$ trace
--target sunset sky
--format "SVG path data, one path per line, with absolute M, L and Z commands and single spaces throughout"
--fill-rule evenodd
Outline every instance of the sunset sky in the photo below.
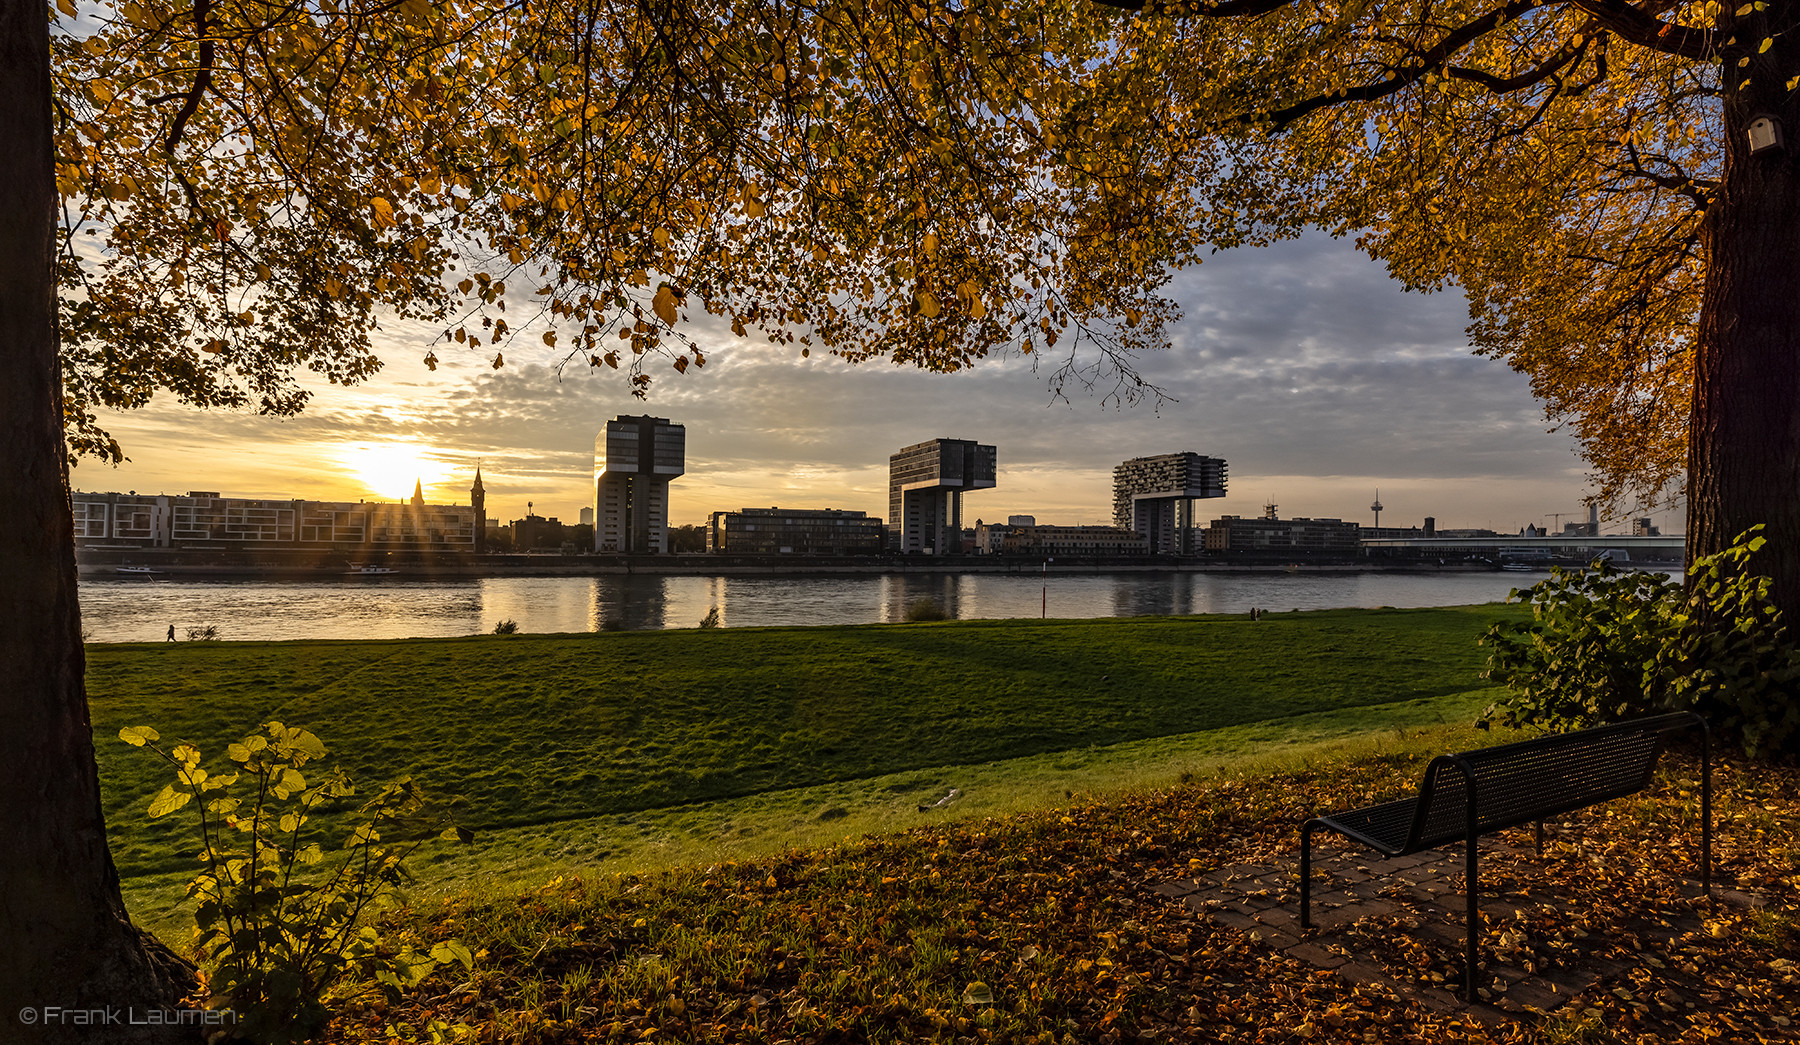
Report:
M 1110 522 L 1111 468 L 1126 457 L 1190 450 L 1229 461 L 1229 496 L 1200 505 L 1205 516 L 1257 514 L 1270 501 L 1284 516 L 1336 517 L 1370 524 L 1369 504 L 1379 488 L 1383 525 L 1413 525 L 1432 514 L 1441 526 L 1510 530 L 1583 511 L 1584 469 L 1570 438 L 1549 428 L 1522 375 L 1468 352 L 1460 294 L 1408 295 L 1347 242 L 1316 235 L 1274 247 L 1223 253 L 1179 277 L 1171 295 L 1185 307 L 1171 352 L 1141 360 L 1141 371 L 1174 401 L 1116 409 L 1078 392 L 1056 403 L 1027 358 L 995 361 L 958 375 L 925 374 L 879 362 L 856 366 L 698 327 L 709 365 L 682 375 L 658 366 L 648 403 L 632 399 L 618 373 L 573 366 L 561 379 L 522 340 L 506 348 L 507 367 L 493 371 L 486 356 L 440 345 L 436 373 L 419 362 L 434 330 L 394 328 L 375 335 L 386 367 L 374 381 L 352 389 L 320 385 L 309 412 L 292 420 L 185 409 L 166 401 L 105 419 L 132 459 L 118 468 L 83 461 L 72 476 L 77 489 L 345 500 L 409 497 L 416 477 L 433 503 L 466 503 L 477 460 L 482 464 L 489 515 L 510 521 L 527 509 L 571 523 L 592 499 L 592 442 L 605 421 L 620 413 L 653 413 L 687 426 L 687 474 L 672 486 L 671 522 L 698 523 L 713 511 L 753 506 L 836 507 L 885 514 L 887 456 L 904 445 L 935 437 L 967 438 L 998 445 L 999 485 L 965 499 L 966 521 L 1032 513 L 1045 523 Z M 1683 528 L 1679 510 L 1653 515 L 1667 533 Z

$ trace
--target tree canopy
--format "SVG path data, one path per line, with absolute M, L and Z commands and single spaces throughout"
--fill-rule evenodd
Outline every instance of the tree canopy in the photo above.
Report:
M 1166 345 L 1173 305 L 1157 293 L 1174 271 L 1219 248 L 1264 242 L 1314 225 L 1353 236 L 1410 288 L 1466 290 L 1475 347 L 1526 373 L 1553 420 L 1574 426 L 1606 500 L 1667 496 L 1683 473 L 1708 211 L 1722 184 L 1724 99 L 1778 111 L 1795 93 L 1792 3 L 1703 3 L 1241 0 L 1153 5 L 1135 17 L 1086 1 L 922 4 L 903 0 L 592 0 L 579 4 L 363 0 L 311 3 L 134 0 L 109 12 L 96 32 L 55 38 L 60 190 L 67 205 L 63 316 L 69 417 L 78 449 L 116 455 L 91 407 L 139 405 L 162 388 L 191 401 L 290 413 L 304 404 L 294 367 L 353 382 L 376 367 L 367 331 L 387 315 L 441 321 L 448 343 L 503 357 L 514 343 L 621 371 L 640 393 L 662 366 L 703 366 L 708 351 L 685 321 L 703 309 L 744 335 L 842 355 L 954 370 L 995 351 L 1059 352 L 1057 380 L 1080 375 L 1128 396 L 1142 390 L 1130 356 Z

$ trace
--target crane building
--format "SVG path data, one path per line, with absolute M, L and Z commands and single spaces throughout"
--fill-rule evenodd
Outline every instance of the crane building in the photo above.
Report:
M 890 456 L 889 521 L 890 538 L 902 553 L 948 554 L 961 551 L 962 530 L 961 497 L 966 491 L 996 487 L 997 455 L 996 447 L 965 440 L 938 438 L 906 447 Z
M 1114 470 L 1114 525 L 1144 535 L 1148 551 L 1154 554 L 1195 554 L 1201 550 L 1193 500 L 1225 496 L 1228 475 L 1226 461 L 1189 452 L 1183 452 L 1136 458 L 1120 463 Z
M 661 553 L 668 551 L 669 482 L 685 473 L 685 427 L 661 417 L 622 415 L 607 423 L 605 431 L 597 437 L 595 451 L 596 495 L 594 543 L 596 552 Z

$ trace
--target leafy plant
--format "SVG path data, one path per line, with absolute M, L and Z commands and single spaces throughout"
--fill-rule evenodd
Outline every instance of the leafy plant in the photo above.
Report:
M 719 608 L 713 605 L 705 617 L 702 618 L 697 627 L 703 629 L 715 629 L 721 627 L 721 621 Z
M 217 627 L 213 625 L 189 627 L 186 631 L 186 636 L 189 641 L 217 641 L 221 638 Z
M 176 779 L 150 801 L 149 816 L 155 819 L 192 805 L 199 819 L 202 870 L 187 887 L 188 898 L 197 900 L 195 946 L 214 996 L 238 1014 L 237 1034 L 262 1043 L 310 1041 L 331 1019 L 322 997 L 332 985 L 350 974 L 375 981 L 394 993 L 418 983 L 442 963 L 473 964 L 469 950 L 456 940 L 439 941 L 426 952 L 385 939 L 370 917 L 397 899 L 408 876 L 403 861 L 423 840 L 425 795 L 409 777 L 387 784 L 362 805 L 340 849 L 328 856 L 310 822 L 327 805 L 355 794 L 355 788 L 339 768 L 308 778 L 301 769 L 327 754 L 323 743 L 307 730 L 268 722 L 265 736 L 253 733 L 226 748 L 231 770 L 214 774 L 203 768 L 200 750 L 185 741 L 166 751 L 150 727 L 123 727 L 118 736 L 130 745 L 149 748 L 174 767 Z M 440 837 L 467 843 L 473 833 L 451 826 Z M 403 834 L 413 840 L 399 845 L 383 843 L 384 832 Z
M 1588 571 L 1553 570 L 1550 579 L 1510 595 L 1531 605 L 1531 621 L 1494 623 L 1480 641 L 1491 650 L 1484 676 L 1511 689 L 1510 697 L 1489 707 L 1482 718 L 1511 726 L 1576 727 L 1662 710 L 1696 710 L 1712 728 L 1738 739 L 1749 754 L 1777 752 L 1800 732 L 1800 707 L 1790 698 L 1791 684 L 1800 677 L 1800 655 L 1769 595 L 1770 579 L 1752 571 L 1752 556 L 1766 544 L 1759 525 L 1739 536 L 1729 548 L 1695 562 L 1686 587 L 1662 575 L 1623 571 L 1603 560 Z
M 500 635 L 509 635 L 518 633 L 518 625 L 514 620 L 506 619 L 497 622 L 491 634 Z

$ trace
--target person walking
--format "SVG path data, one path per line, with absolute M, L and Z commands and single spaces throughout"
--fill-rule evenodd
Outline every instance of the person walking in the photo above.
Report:
M 175 625 L 170 624 L 167 632 L 167 636 L 166 640 L 171 642 L 176 641 Z

